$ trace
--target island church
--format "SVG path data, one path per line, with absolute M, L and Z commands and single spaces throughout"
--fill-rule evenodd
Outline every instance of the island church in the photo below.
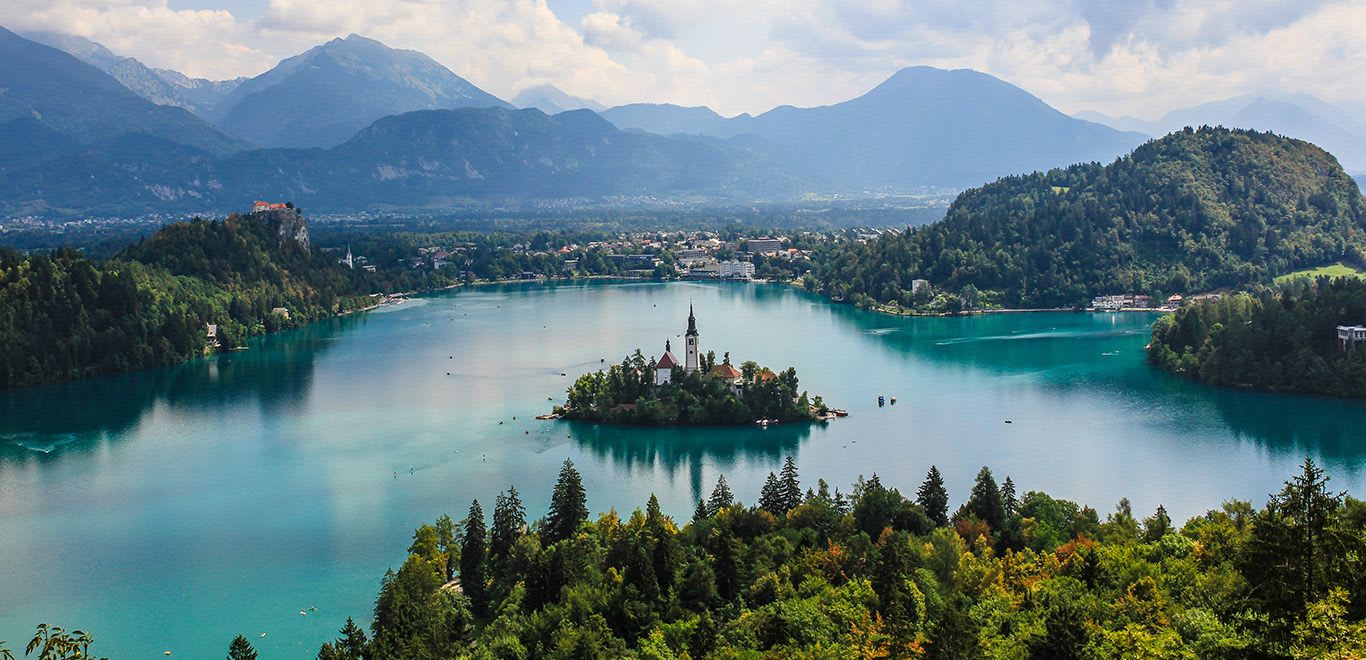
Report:
M 684 335 L 685 347 L 685 356 L 682 365 L 686 374 L 698 371 L 701 367 L 699 338 L 693 306 L 690 303 L 687 329 Z M 655 386 L 661 386 L 671 382 L 672 370 L 681 364 L 672 352 L 670 342 L 666 339 L 665 350 L 655 366 Z M 738 389 L 742 383 L 742 373 L 729 363 L 716 364 L 708 374 L 731 382 L 732 387 Z

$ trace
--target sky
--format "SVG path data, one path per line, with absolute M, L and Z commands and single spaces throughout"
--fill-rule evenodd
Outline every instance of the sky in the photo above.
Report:
M 486 90 L 508 100 L 523 88 L 545 83 L 608 105 L 644 101 L 710 106 L 723 114 L 756 113 L 784 104 L 811 106 L 838 102 L 864 93 L 905 65 L 980 69 L 1021 87 L 1067 113 L 1086 109 L 1153 120 L 1168 110 L 1249 93 L 1308 93 L 1366 115 L 1366 0 L 917 0 L 327 0 L 7 0 L 0 4 L 0 25 L 16 30 L 55 30 L 84 36 L 150 65 L 216 79 L 260 74 L 282 59 L 329 39 L 356 32 L 395 47 L 420 50 Z

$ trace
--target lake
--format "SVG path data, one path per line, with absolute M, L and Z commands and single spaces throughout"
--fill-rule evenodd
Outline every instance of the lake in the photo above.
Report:
M 559 465 L 570 457 L 583 473 L 591 510 L 628 513 L 656 493 L 666 512 L 683 522 L 722 472 L 742 501 L 755 502 L 764 477 L 791 454 L 808 486 L 819 476 L 846 492 L 861 474 L 913 493 L 932 463 L 944 473 L 955 509 L 984 463 L 1019 486 L 1090 504 L 1105 515 L 1126 495 L 1143 517 L 1161 503 L 1180 521 L 1236 497 L 1262 504 L 1307 454 L 1326 465 L 1336 487 L 1360 491 L 1366 454 L 1366 404 L 1345 401 L 1214 389 L 1155 371 L 1143 362 L 1151 314 L 1034 313 L 948 318 L 900 318 L 855 310 L 779 284 L 643 283 L 476 286 L 255 340 L 250 349 L 158 370 L 0 394 L 0 637 L 21 648 L 39 621 L 92 630 L 98 652 L 115 658 L 222 657 L 233 635 L 245 634 L 265 657 L 312 658 L 349 615 L 366 624 L 384 571 L 401 563 L 414 527 L 446 513 L 459 520 L 475 497 L 489 513 L 496 493 L 515 483 L 532 516 L 543 515 Z M 666 338 L 680 346 L 689 302 L 695 304 L 702 349 L 798 370 L 803 387 L 851 415 L 824 425 L 710 429 L 637 429 L 532 420 L 560 400 L 574 376 L 641 348 L 647 356 L 661 354 Z M 878 408 L 877 395 L 897 396 L 897 404 Z

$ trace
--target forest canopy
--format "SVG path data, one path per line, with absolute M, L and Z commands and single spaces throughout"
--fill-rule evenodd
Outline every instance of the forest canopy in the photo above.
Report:
M 1311 280 L 1299 278 L 1249 293 L 1239 292 L 1193 303 L 1155 321 L 1147 354 L 1151 364 L 1210 384 L 1363 398 L 1366 394 L 1366 345 L 1352 345 L 1345 351 L 1339 349 L 1336 326 L 1366 326 L 1366 282 L 1355 278 L 1321 278 Z
M 339 638 L 322 646 L 318 660 L 441 658 L 689 658 L 779 657 L 818 658 L 1291 658 L 1358 657 L 1366 648 L 1365 503 L 1332 490 L 1325 472 L 1309 459 L 1261 509 L 1236 499 L 1178 525 L 1162 507 L 1142 516 L 1124 499 L 1106 516 L 1091 507 L 1018 487 L 982 468 L 962 505 L 951 511 L 943 477 L 933 466 L 912 494 L 874 475 L 844 493 L 820 480 L 804 486 L 790 457 L 778 474 L 770 473 L 755 505 L 741 503 L 722 477 L 686 522 L 664 514 L 655 496 L 624 518 L 612 510 L 591 520 L 581 477 L 569 460 L 562 466 L 546 517 L 530 522 L 515 487 L 496 497 L 490 523 L 477 499 L 460 522 L 445 516 L 416 530 L 401 568 L 384 575 L 368 633 L 349 619 Z

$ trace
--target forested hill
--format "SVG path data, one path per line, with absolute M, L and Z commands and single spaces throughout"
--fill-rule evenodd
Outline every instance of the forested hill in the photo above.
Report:
M 369 292 L 396 286 L 419 288 L 424 282 L 384 280 L 387 275 L 348 270 L 308 247 L 307 225 L 294 209 L 249 216 L 232 216 L 222 221 L 197 220 L 167 226 L 148 239 L 103 262 L 92 261 L 75 250 L 64 249 L 45 254 L 26 255 L 10 249 L 0 249 L 0 389 L 176 363 L 202 353 L 207 346 L 206 324 L 217 324 L 219 340 L 230 347 L 246 336 L 289 327 L 367 304 Z
M 1184 293 L 1265 280 L 1299 268 L 1344 259 L 1361 262 L 1366 242 L 1366 221 L 1360 189 L 1331 155 L 1312 144 L 1268 133 L 1207 127 L 1181 131 L 1147 143 L 1110 165 L 1081 164 L 1062 169 L 1005 178 L 959 195 L 942 222 L 861 244 L 848 245 L 821 259 L 817 279 L 824 293 L 861 302 L 922 306 L 929 291 L 911 296 L 912 279 L 926 279 L 941 293 L 962 293 L 969 302 L 979 297 L 1007 306 L 1043 307 L 1081 305 L 1092 296 L 1109 293 Z

